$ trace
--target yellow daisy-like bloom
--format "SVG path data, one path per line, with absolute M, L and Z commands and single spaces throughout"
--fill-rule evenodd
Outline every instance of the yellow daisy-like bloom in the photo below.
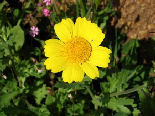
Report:
M 54 73 L 56 73 L 62 71 L 62 77 L 64 82 L 72 83 L 73 81 L 77 82 L 81 82 L 83 80 L 85 72 L 90 78 L 94 79 L 95 77 L 99 77 L 99 72 L 97 66 L 105 68 L 108 67 L 108 63 L 110 62 L 109 56 L 110 57 L 111 50 L 105 47 L 99 46 L 105 37 L 105 34 L 103 34 L 101 29 L 94 23 L 92 23 L 84 18 L 78 17 L 74 25 L 73 21 L 70 18 L 64 19 L 59 23 L 54 26 L 55 32 L 58 37 L 61 40 L 55 39 L 50 39 L 46 41 L 45 42 L 46 45 L 44 47 L 45 56 L 48 57 L 44 63 L 45 66 L 46 64 L 46 70 L 50 70 Z

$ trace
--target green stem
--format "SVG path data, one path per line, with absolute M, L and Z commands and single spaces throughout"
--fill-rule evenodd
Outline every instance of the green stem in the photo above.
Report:
M 7 22 L 10 28 L 12 28 L 12 26 L 10 22 L 9 21 L 8 19 Z
M 9 46 L 3 38 L 1 37 L 2 40 L 7 47 L 7 48 L 9 52 L 10 57 L 12 64 L 13 69 L 15 74 L 17 78 L 16 81 L 17 79 L 19 83 L 19 87 L 22 87 L 22 84 L 20 80 L 19 79 L 17 71 L 15 67 L 14 58 L 12 54 L 12 52 Z
M 79 15 L 79 0 L 76 0 L 76 16 L 78 19 Z
M 85 86 L 92 99 L 94 99 L 94 96 L 89 87 L 90 86 L 85 85 L 87 86 Z
M 6 21 L 9 27 L 12 28 L 12 25 L 9 20 L 7 16 L 7 15 L 8 14 L 4 15 Z
M 96 99 L 95 98 L 89 87 L 90 86 L 85 85 L 86 88 L 92 99 Z M 95 108 L 96 111 L 98 108 L 98 106 L 94 104 Z
M 131 89 L 129 89 L 125 91 L 117 92 L 110 94 L 110 97 L 112 97 L 120 95 L 126 94 L 137 91 L 139 89 L 141 89 L 147 86 L 145 83 L 144 85 L 143 85 L 136 87 L 135 87 Z
M 118 40 L 117 35 L 117 25 L 116 23 L 115 30 L 115 44 L 114 55 L 114 59 L 113 66 L 117 65 L 116 64 L 117 54 L 117 48 L 118 50 L 117 45 L 118 47 L 117 42 L 117 38 Z

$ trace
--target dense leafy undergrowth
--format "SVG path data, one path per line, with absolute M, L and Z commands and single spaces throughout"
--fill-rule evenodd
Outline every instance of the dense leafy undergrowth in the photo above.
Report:
M 0 80 L 0 116 L 55 116 L 59 115 L 66 116 L 74 115 L 87 116 L 136 116 L 140 115 L 145 116 L 151 116 L 155 115 L 154 83 L 155 63 L 153 61 L 155 57 L 155 39 L 153 38 L 147 41 L 139 41 L 135 38 L 130 40 L 129 42 L 125 42 L 127 38 L 124 34 L 117 32 L 117 26 L 112 28 L 109 24 L 113 16 L 117 16 L 116 12 L 112 10 L 112 6 L 109 0 L 105 1 L 106 3 L 104 7 L 100 4 L 101 0 L 90 1 L 82 0 L 71 1 L 53 0 L 51 4 L 47 5 L 40 0 L 17 1 L 13 0 L 9 2 L 3 1 L 0 5 Z M 82 82 L 68 84 L 62 81 L 61 73 L 52 73 L 46 70 L 44 64 L 45 59 L 44 52 L 44 41 L 50 38 L 57 38 L 54 31 L 54 24 L 59 23 L 63 19 L 68 17 L 73 19 L 75 21 L 78 16 L 85 17 L 98 25 L 105 33 L 106 30 L 106 36 L 102 44 L 112 50 L 112 53 L 110 58 L 111 62 L 107 69 L 99 68 L 100 77 L 93 80 L 86 76 Z M 30 28 L 33 26 L 37 27 L 40 31 L 35 35 L 29 34 Z M 50 11 L 49 14 L 45 14 L 45 8 Z M 37 5 L 39 1 L 41 4 Z

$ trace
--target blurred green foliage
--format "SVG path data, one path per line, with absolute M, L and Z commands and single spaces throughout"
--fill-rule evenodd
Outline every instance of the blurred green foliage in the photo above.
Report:
M 77 0 L 71 4 L 68 2 L 63 3 L 69 8 L 69 12 L 57 7 L 62 2 L 61 0 L 57 1 L 53 0 L 54 2 L 50 7 L 53 11 L 50 17 L 38 16 L 34 13 L 38 11 L 38 15 L 42 13 L 42 9 L 37 7 L 37 2 L 33 0 L 28 0 L 27 2 L 20 0 L 20 3 L 15 2 L 15 3 L 3 1 L 0 5 L 0 78 L 0 116 L 55 116 L 59 115 L 68 116 L 72 115 L 91 116 L 135 116 L 142 115 L 151 116 L 155 115 L 154 108 L 155 110 L 155 105 L 154 92 L 149 89 L 153 90 L 155 80 L 151 75 L 151 73 L 154 77 L 155 63 L 153 62 L 154 66 L 154 70 L 152 65 L 145 65 L 140 62 L 140 56 L 146 54 L 139 53 L 137 49 L 141 49 L 141 44 L 136 38 L 131 40 L 127 43 L 124 43 L 126 38 L 124 34 L 120 33 L 117 33 L 117 27 L 113 33 L 115 37 L 106 36 L 106 37 L 102 44 L 110 48 L 113 52 L 111 56 L 111 62 L 107 69 L 99 68 L 100 77 L 93 80 L 86 76 L 82 82 L 69 84 L 63 82 L 60 76 L 62 74 L 54 74 L 45 70 L 43 63 L 45 60 L 43 47 L 45 39 L 48 38 L 48 34 L 53 37 L 56 37 L 53 29 L 53 25 L 60 22 L 64 18 L 70 17 L 74 20 L 80 16 L 85 17 L 98 25 L 104 32 L 107 28 L 108 22 L 112 17 L 116 16 L 116 12 L 112 8 L 111 0 L 107 0 L 104 9 L 100 7 L 102 0 L 91 0 L 89 5 L 86 0 Z M 40 35 L 34 38 L 27 34 L 31 25 L 31 21 L 25 25 L 25 16 L 34 15 L 38 18 L 41 17 L 38 21 L 46 20 L 51 23 L 46 27 L 50 26 L 50 32 L 42 33 L 47 29 L 41 29 L 45 24 L 40 23 Z M 11 10 L 9 11 L 8 3 L 10 5 Z M 153 38 L 152 42 L 153 46 L 155 42 Z M 155 53 L 154 47 L 151 52 Z

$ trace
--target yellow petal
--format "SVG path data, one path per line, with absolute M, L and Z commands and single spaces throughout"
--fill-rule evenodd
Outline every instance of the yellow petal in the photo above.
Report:
M 86 18 L 84 18 L 78 17 L 76 21 L 74 31 L 74 35 L 85 39 L 89 42 L 91 43 L 91 45 L 95 47 L 100 45 L 104 38 L 105 38 L 105 34 L 103 34 L 101 28 L 98 27 L 95 23 L 91 23 L 91 21 L 87 21 Z
M 72 83 L 73 81 L 77 82 L 81 82 L 83 80 L 84 76 L 84 72 L 80 66 L 80 65 L 76 63 L 72 63 L 63 71 L 62 76 L 64 82 Z
M 97 47 L 92 49 L 92 52 L 89 60 L 90 60 L 91 63 L 97 66 L 105 68 L 106 67 L 108 67 L 108 63 L 110 63 L 110 58 L 109 60 L 110 56 L 109 54 L 111 53 L 111 50 L 105 47 L 99 46 Z
M 45 50 L 44 48 L 45 56 L 48 57 L 57 56 L 61 56 L 62 54 L 62 50 L 64 47 L 64 43 L 62 41 L 55 39 L 48 39 L 50 40 L 46 40 L 45 43 L 47 45 L 44 46 Z
M 55 32 L 58 37 L 61 41 L 66 42 L 71 39 L 73 35 L 74 25 L 73 21 L 69 18 L 65 19 L 62 19 L 62 21 L 54 26 Z
M 97 67 L 89 62 L 89 61 L 82 63 L 82 68 L 87 75 L 88 76 L 93 79 L 96 77 L 99 77 L 99 72 Z
M 46 65 L 46 69 L 49 70 L 50 70 L 54 73 L 60 72 L 61 71 L 65 69 L 68 65 L 67 58 L 58 56 L 52 56 L 54 57 L 49 57 L 49 58 L 45 60 L 44 65 Z

